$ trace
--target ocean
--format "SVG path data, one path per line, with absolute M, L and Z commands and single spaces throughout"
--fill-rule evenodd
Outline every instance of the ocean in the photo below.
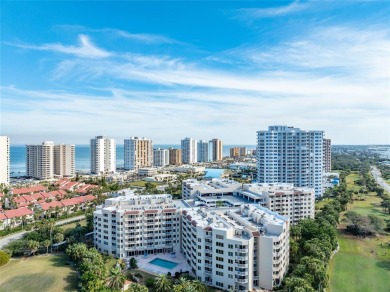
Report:
M 25 146 L 19 145 L 11 145 L 10 150 L 10 166 L 11 176 L 21 176 L 25 175 L 26 161 L 26 153 Z M 90 145 L 76 145 L 76 170 L 81 171 L 90 171 Z M 124 145 L 117 145 L 117 168 L 123 167 L 124 163 Z M 229 156 L 229 149 L 233 147 L 247 147 L 248 150 L 252 150 L 256 149 L 256 145 L 223 145 L 223 156 Z M 164 148 L 166 149 L 170 147 L 176 148 L 180 148 L 180 145 L 174 144 L 156 144 L 152 146 L 155 148 Z

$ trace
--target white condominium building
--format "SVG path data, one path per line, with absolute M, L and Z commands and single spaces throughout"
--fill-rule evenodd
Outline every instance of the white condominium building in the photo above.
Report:
M 54 176 L 54 143 L 51 141 L 46 141 L 39 145 L 26 145 L 26 176 L 34 178 L 43 180 L 48 179 L 52 179 Z
M 136 170 L 140 168 L 148 167 L 152 167 L 153 163 L 153 151 L 152 140 L 145 138 L 136 137 L 132 137 L 129 139 L 124 139 L 124 168 L 128 170 Z
M 0 136 L 0 184 L 8 185 L 10 180 L 10 138 L 6 136 Z
M 330 173 L 331 171 L 331 139 L 323 139 L 323 153 L 324 171 L 326 173 Z
M 63 177 L 71 177 L 75 176 L 75 145 L 68 145 L 61 144 L 57 145 L 54 145 L 54 174 Z
M 182 250 L 192 271 L 198 279 L 207 284 L 228 291 L 251 291 L 255 288 L 271 289 L 280 285 L 288 269 L 289 261 L 289 224 L 285 218 L 265 208 L 254 205 L 243 205 L 238 208 L 224 209 L 207 209 L 199 208 L 182 210 Z
M 116 143 L 115 139 L 109 139 L 102 136 L 96 136 L 95 138 L 90 140 L 91 152 L 91 173 L 98 174 L 108 173 L 112 173 L 116 171 Z
M 204 140 L 198 140 L 197 145 L 197 162 L 207 162 L 211 161 L 209 153 L 210 149 L 209 146 L 209 142 L 208 142 Z
M 210 150 L 209 150 L 211 154 L 211 161 L 218 161 L 222 160 L 223 156 L 223 148 L 222 141 L 218 139 L 212 139 L 210 142 Z
M 180 253 L 180 211 L 176 207 L 172 200 L 172 196 L 167 194 L 151 195 L 144 195 L 140 196 L 136 195 L 130 190 L 123 190 L 118 197 L 107 199 L 103 205 L 97 206 L 94 215 L 94 240 L 95 246 L 100 252 L 110 254 L 118 258 L 124 259 L 139 255 L 150 254 L 175 252 Z
M 197 161 L 197 142 L 195 139 L 191 138 L 186 138 L 182 140 L 181 141 L 182 159 L 182 163 L 185 164 L 189 164 L 196 163 Z
M 289 218 L 291 224 L 295 224 L 304 219 L 314 218 L 315 214 L 315 196 L 314 189 L 306 188 L 294 187 L 293 184 L 270 184 L 261 183 L 257 184 L 244 184 L 242 188 L 238 191 L 237 195 L 248 201 L 254 200 L 255 201 L 259 198 L 263 199 L 258 201 L 262 206 L 287 218 Z
M 241 187 L 242 184 L 232 180 L 215 178 L 209 181 L 199 181 L 196 179 L 187 179 L 182 182 L 182 198 L 186 200 L 187 199 L 193 199 L 198 196 L 213 197 L 217 197 L 223 195 L 232 195 L 237 189 Z
M 257 157 L 257 178 L 259 183 L 292 183 L 296 186 L 314 188 L 317 197 L 322 196 L 323 153 L 323 131 L 305 131 L 298 128 L 283 126 L 270 126 L 267 131 L 257 131 L 257 147 L 256 151 Z
M 158 148 L 153 150 L 153 165 L 157 167 L 162 167 L 166 166 L 170 164 L 170 155 L 169 157 L 170 152 L 168 149 L 164 149 Z
M 303 219 L 314 218 L 315 214 L 315 194 L 314 189 L 309 188 L 295 187 L 291 184 L 282 183 L 270 184 L 263 183 L 243 184 L 231 180 L 215 178 L 210 181 L 199 181 L 195 179 L 184 180 L 182 184 L 182 198 L 195 206 L 220 207 L 238 207 L 244 204 L 258 204 L 289 219 L 291 224 L 296 224 Z

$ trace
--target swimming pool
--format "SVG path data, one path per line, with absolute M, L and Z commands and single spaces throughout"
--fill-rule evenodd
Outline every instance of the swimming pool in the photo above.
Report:
M 155 265 L 168 269 L 172 269 L 178 265 L 178 263 L 173 262 L 159 258 L 156 258 L 148 263 Z
M 206 172 L 205 177 L 212 178 L 218 178 L 222 175 L 225 170 L 226 169 L 205 169 Z

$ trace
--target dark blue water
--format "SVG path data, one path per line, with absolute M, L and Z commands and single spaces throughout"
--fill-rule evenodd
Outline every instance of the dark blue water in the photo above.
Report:
M 26 153 L 25 146 L 10 146 L 10 160 L 11 176 L 21 176 L 25 174 L 25 167 Z M 76 170 L 90 171 L 90 145 L 76 145 Z M 117 168 L 123 167 L 124 163 L 124 145 L 117 145 Z M 252 150 L 257 147 L 253 145 L 223 145 L 223 156 L 229 156 L 229 148 L 235 147 L 246 146 L 248 150 Z M 174 144 L 156 144 L 152 146 L 155 148 L 180 148 L 180 145 Z

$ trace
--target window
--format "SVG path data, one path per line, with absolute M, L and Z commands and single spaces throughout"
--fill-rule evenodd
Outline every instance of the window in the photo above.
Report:
M 224 243 L 220 242 L 216 242 L 216 246 L 223 247 L 224 247 Z
M 218 235 L 217 233 L 216 238 L 219 239 L 224 239 L 224 236 L 222 235 Z
M 223 257 L 216 257 L 216 260 L 219 261 L 223 262 L 224 261 Z
M 217 271 L 216 270 L 216 275 L 221 276 L 223 276 L 223 272 Z

